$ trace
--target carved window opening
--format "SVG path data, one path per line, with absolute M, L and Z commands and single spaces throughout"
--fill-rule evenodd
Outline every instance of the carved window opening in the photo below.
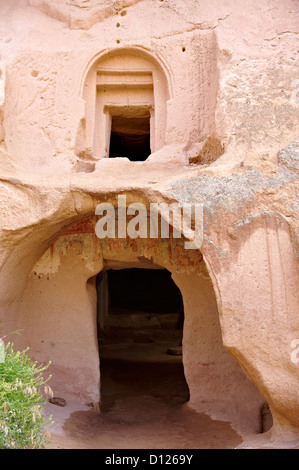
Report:
M 151 154 L 156 152 L 165 145 L 166 118 L 167 104 L 169 97 L 167 81 L 163 70 L 156 60 L 148 54 L 136 49 L 112 51 L 94 63 L 89 71 L 84 84 L 85 117 L 79 130 L 76 145 L 76 152 L 82 161 L 94 161 L 106 158 L 125 157 L 132 161 L 145 161 Z
M 151 152 L 151 127 L 153 131 L 154 109 L 153 76 L 151 71 L 136 68 L 132 70 L 122 69 L 121 64 L 117 63 L 118 67 L 99 67 L 97 71 L 96 121 L 94 146 L 95 154 L 109 158 L 124 157 L 132 161 L 145 161 Z
M 145 161 L 151 152 L 150 143 L 150 114 L 149 110 L 136 108 L 138 109 L 131 110 L 128 114 L 125 113 L 118 116 L 112 116 L 109 154 L 109 158 L 123 157 L 127 158 L 131 161 Z

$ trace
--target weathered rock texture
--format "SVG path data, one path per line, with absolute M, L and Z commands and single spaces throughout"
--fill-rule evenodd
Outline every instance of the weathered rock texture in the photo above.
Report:
M 99 401 L 99 361 L 97 344 L 95 275 L 108 266 L 144 266 L 144 261 L 168 268 L 183 295 L 185 314 L 183 353 L 185 373 L 190 391 L 190 405 L 232 422 L 240 429 L 258 433 L 260 410 L 265 401 L 269 404 L 274 424 L 269 433 L 270 445 L 299 445 L 299 363 L 293 360 L 291 342 L 299 336 L 298 295 L 298 81 L 297 48 L 298 3 L 293 1 L 218 1 L 138 0 L 99 1 L 2 0 L 0 7 L 0 74 L 1 270 L 0 333 L 22 328 L 22 335 L 13 339 L 17 347 L 28 346 L 37 360 L 52 361 L 53 387 L 57 396 L 75 395 L 83 401 Z M 119 193 L 127 195 L 128 202 L 139 201 L 147 206 L 152 202 L 204 202 L 204 241 L 200 250 L 184 250 L 181 239 L 159 240 L 99 240 L 95 235 L 95 206 L 102 201 L 115 203 Z M 107 158 L 111 119 L 128 106 L 136 119 L 136 108 L 150 112 L 152 155 L 144 162 Z M 135 84 L 123 94 L 126 77 L 135 72 Z

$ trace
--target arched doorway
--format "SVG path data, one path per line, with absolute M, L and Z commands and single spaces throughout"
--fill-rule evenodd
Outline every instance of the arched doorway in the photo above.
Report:
M 249 381 L 239 364 L 226 350 L 223 344 L 218 308 L 214 288 L 203 257 L 199 250 L 184 250 L 184 240 L 172 238 L 166 239 L 104 239 L 99 242 L 94 233 L 94 222 L 92 217 L 87 217 L 59 236 L 39 260 L 32 271 L 22 297 L 19 310 L 16 314 L 15 325 L 26 332 L 22 339 L 30 346 L 36 360 L 46 361 L 51 360 L 52 384 L 58 396 L 79 398 L 86 403 L 99 403 L 101 353 L 99 354 L 97 331 L 97 300 L 96 277 L 98 273 L 113 269 L 158 267 L 168 270 L 182 295 L 184 305 L 183 364 L 184 374 L 189 391 L 189 406 L 199 411 L 205 410 L 213 416 L 217 413 L 217 419 L 223 419 L 249 430 L 258 432 L 260 428 L 260 406 L 264 401 L 253 383 Z

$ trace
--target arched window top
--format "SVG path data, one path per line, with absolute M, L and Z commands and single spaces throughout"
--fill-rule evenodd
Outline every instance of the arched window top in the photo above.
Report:
M 173 86 L 172 85 L 172 77 L 168 65 L 159 57 L 144 48 L 138 47 L 130 47 L 126 48 L 119 48 L 99 53 L 90 60 L 86 67 L 81 87 L 83 95 L 84 94 L 84 90 L 88 76 L 92 74 L 97 70 L 103 68 L 112 68 L 117 67 L 125 70 L 129 70 L 135 67 L 140 68 L 144 68 L 145 70 L 155 72 L 161 83 L 165 89 L 166 97 L 167 100 L 171 98 Z

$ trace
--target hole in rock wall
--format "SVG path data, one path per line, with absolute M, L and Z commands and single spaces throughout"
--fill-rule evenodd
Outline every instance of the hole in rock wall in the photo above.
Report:
M 148 113 L 148 116 L 140 117 L 139 116 L 135 117 L 115 116 L 112 119 L 110 143 L 109 158 L 121 157 L 125 157 L 132 161 L 145 161 L 150 154 L 150 117 Z

